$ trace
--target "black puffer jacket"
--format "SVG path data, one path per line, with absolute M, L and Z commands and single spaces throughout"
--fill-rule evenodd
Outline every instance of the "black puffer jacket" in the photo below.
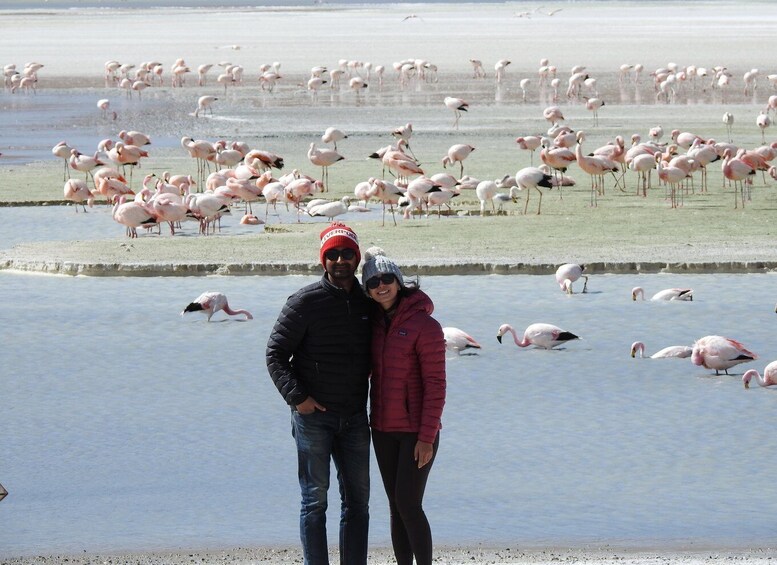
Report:
M 268 339 L 266 354 L 268 371 L 278 390 L 290 406 L 296 406 L 310 396 L 330 411 L 349 416 L 366 408 L 370 367 L 371 326 L 369 317 L 370 303 L 356 280 L 350 293 L 332 284 L 324 274 L 320 281 L 304 287 L 288 298 Z

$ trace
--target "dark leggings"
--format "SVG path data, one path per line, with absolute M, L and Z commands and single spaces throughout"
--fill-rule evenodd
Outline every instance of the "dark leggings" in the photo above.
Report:
M 392 545 L 398 565 L 412 565 L 414 555 L 417 565 L 432 565 L 432 539 L 430 527 L 422 506 L 426 483 L 439 446 L 439 433 L 433 445 L 433 456 L 429 463 L 420 469 L 414 459 L 414 451 L 417 440 L 417 434 L 408 432 L 382 432 L 373 430 L 372 437 L 376 458 L 389 502 Z

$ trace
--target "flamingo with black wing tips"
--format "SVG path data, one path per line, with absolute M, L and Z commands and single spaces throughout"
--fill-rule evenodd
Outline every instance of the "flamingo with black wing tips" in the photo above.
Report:
M 508 332 L 512 334 L 515 344 L 520 347 L 525 347 L 532 345 L 542 349 L 550 349 L 566 343 L 572 340 L 579 339 L 577 335 L 551 324 L 543 323 L 535 323 L 530 325 L 525 329 L 523 337 L 519 340 L 515 330 L 510 324 L 504 324 L 498 329 L 497 339 L 501 344 L 502 338 Z
M 455 351 L 459 355 L 461 355 L 463 351 L 470 349 L 481 349 L 481 345 L 472 337 L 461 329 L 453 327 L 444 327 L 443 332 L 447 350 Z M 469 354 L 477 354 L 473 352 Z
M 733 339 L 715 335 L 709 335 L 701 338 L 694 343 L 691 358 L 694 365 L 702 366 L 708 369 L 714 369 L 718 375 L 722 369 L 728 375 L 728 369 L 740 364 L 758 359 L 757 355 L 745 348 L 743 344 Z

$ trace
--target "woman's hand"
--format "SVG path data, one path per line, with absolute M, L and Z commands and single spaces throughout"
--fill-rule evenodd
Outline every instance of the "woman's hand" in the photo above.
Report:
M 431 443 L 423 442 L 419 440 L 415 445 L 414 454 L 414 458 L 417 462 L 419 468 L 421 468 L 430 462 L 433 456 L 433 444 Z

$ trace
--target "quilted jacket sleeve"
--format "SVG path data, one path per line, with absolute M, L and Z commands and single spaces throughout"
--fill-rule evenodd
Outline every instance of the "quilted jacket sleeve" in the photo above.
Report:
M 445 344 L 441 325 L 434 319 L 428 316 L 425 329 L 421 333 L 417 342 L 417 352 L 420 365 L 423 389 L 423 397 L 421 423 L 418 438 L 422 442 L 433 443 L 440 428 L 443 409 L 445 403 L 446 389 Z
M 301 403 L 309 396 L 302 382 L 296 377 L 291 360 L 298 347 L 304 338 L 308 323 L 305 316 L 301 298 L 299 293 L 290 297 L 284 306 L 274 326 L 269 338 L 266 351 L 266 360 L 268 371 L 272 380 L 288 405 L 295 406 Z

